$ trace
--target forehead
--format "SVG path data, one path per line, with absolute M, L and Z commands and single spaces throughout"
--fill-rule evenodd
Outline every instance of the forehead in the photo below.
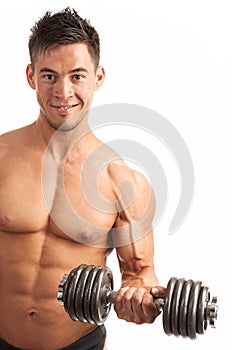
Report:
M 70 70 L 74 69 L 78 67 L 83 67 L 87 69 L 94 69 L 94 64 L 91 56 L 89 52 L 86 44 L 80 43 L 75 44 L 62 45 L 49 48 L 46 51 L 39 54 L 36 61 L 35 68 L 41 70 L 42 66 L 50 68 L 56 71 L 66 70 Z

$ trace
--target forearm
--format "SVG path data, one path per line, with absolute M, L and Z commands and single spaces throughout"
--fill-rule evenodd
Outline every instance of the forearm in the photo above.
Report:
M 122 287 L 125 286 L 141 287 L 158 285 L 158 280 L 155 271 L 153 258 L 154 254 L 153 237 L 153 232 L 150 230 L 149 234 L 144 237 L 140 240 L 129 245 L 117 248 L 117 255 L 119 263 L 121 273 L 122 281 Z
M 121 288 L 122 287 L 130 287 L 132 286 L 137 288 L 142 287 L 147 287 L 156 286 L 159 284 L 158 279 L 155 274 L 153 266 L 146 266 L 141 269 L 137 270 L 121 270 L 122 280 Z

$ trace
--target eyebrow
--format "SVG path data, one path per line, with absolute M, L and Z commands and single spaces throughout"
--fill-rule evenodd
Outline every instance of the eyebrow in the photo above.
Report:
M 47 67 L 44 67 L 40 69 L 40 73 L 48 73 L 59 74 L 54 70 L 52 69 Z M 70 74 L 80 72 L 84 72 L 88 73 L 88 70 L 82 67 L 78 67 L 78 68 L 71 70 L 68 72 Z

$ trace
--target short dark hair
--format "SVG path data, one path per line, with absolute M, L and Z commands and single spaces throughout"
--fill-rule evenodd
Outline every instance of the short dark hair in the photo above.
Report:
M 96 68 L 98 67 L 100 58 L 100 41 L 98 33 L 90 23 L 90 21 L 80 17 L 75 9 L 71 9 L 68 7 L 61 11 L 53 14 L 49 11 L 46 12 L 44 16 L 37 21 L 31 29 L 31 33 L 28 44 L 31 63 L 34 70 L 34 65 L 37 59 L 38 54 L 43 53 L 49 48 L 60 45 L 65 45 L 77 43 L 85 43 L 92 58 Z

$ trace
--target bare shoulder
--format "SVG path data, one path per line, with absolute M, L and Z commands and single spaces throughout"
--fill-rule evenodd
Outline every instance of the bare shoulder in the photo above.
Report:
M 137 189 L 139 189 L 142 191 L 150 188 L 150 184 L 147 178 L 140 172 L 128 166 L 123 159 L 119 159 L 119 160 L 109 163 L 106 170 L 110 179 L 115 187 L 117 188 L 119 186 L 123 186 L 123 183 L 129 183 Z
M 5 162 L 11 159 L 14 159 L 20 155 L 27 154 L 28 154 L 28 150 L 30 149 L 29 144 L 29 135 L 31 135 L 30 128 L 30 126 L 26 126 L 21 128 L 10 131 L 0 135 L 0 160 Z
M 14 130 L 12 130 L 0 135 L 0 143 L 7 145 L 5 144 L 11 145 L 16 144 L 20 142 L 25 139 L 27 134 L 29 133 L 29 129 L 31 128 L 31 125 L 28 125 Z
M 100 166 L 100 180 L 108 185 L 115 186 L 116 188 L 121 185 L 125 181 L 129 181 L 138 187 L 143 186 L 147 186 L 148 182 L 143 174 L 135 170 L 128 166 L 125 160 L 112 148 L 105 143 L 102 142 L 96 138 L 93 138 L 92 148 L 92 152 L 89 153 L 88 159 L 90 158 L 93 163 L 96 161 Z
M 150 201 L 154 199 L 152 188 L 150 183 L 146 176 L 140 172 L 129 167 L 121 157 L 108 163 L 101 173 L 100 190 L 109 200 L 116 200 L 120 207 L 120 210 L 124 210 L 124 209 L 129 207 L 131 211 L 135 210 L 138 215 L 140 211 L 143 211 Z

